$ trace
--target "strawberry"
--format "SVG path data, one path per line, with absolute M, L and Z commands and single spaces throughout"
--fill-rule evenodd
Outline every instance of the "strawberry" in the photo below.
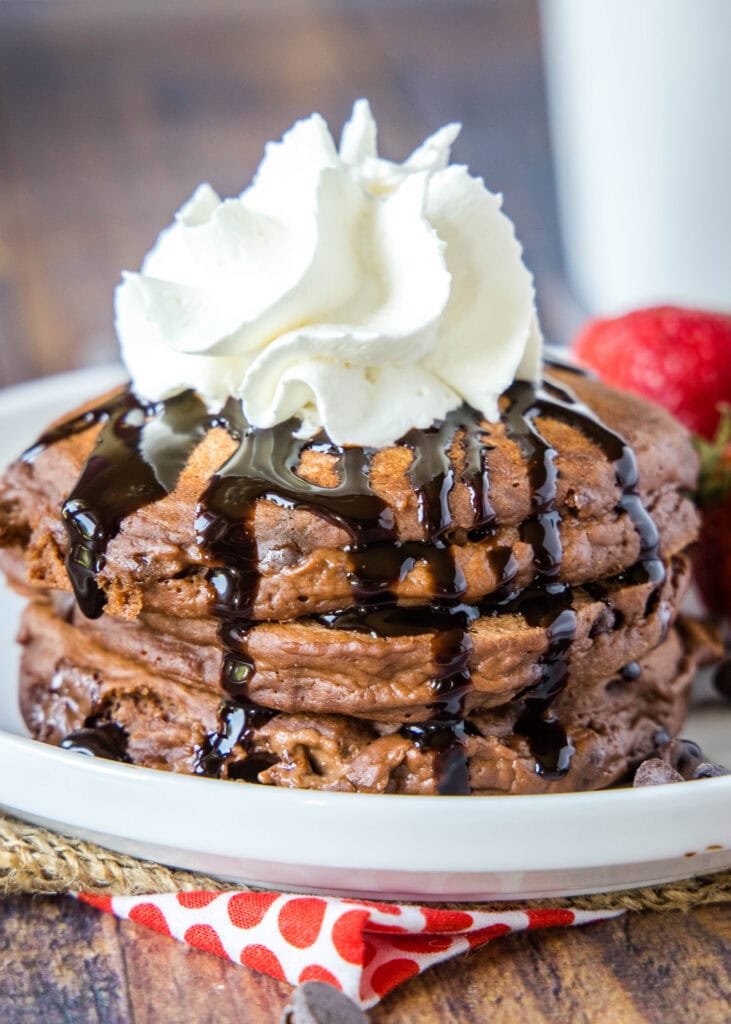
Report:
M 695 572 L 698 588 L 709 610 L 731 619 L 731 316 L 673 307 L 657 307 L 633 312 L 611 319 L 596 319 L 586 324 L 573 345 L 578 360 L 614 386 L 639 393 L 665 407 L 694 433 L 701 466 L 697 500 L 703 514 L 701 536 L 695 553 Z
M 593 370 L 609 384 L 641 394 L 666 408 L 691 430 L 707 439 L 713 438 L 719 423 L 719 403 L 731 402 L 731 316 L 667 306 L 639 310 L 616 318 L 591 320 L 580 332 L 574 344 L 574 351 L 580 363 Z
M 731 619 L 731 406 L 722 406 L 720 423 L 715 438 L 710 442 L 698 438 L 696 442 L 701 464 L 698 491 L 698 498 L 703 514 L 701 536 L 695 554 L 695 575 L 697 584 L 708 609 Z

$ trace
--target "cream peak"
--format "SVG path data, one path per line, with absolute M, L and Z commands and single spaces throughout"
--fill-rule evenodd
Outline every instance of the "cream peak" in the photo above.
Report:
M 276 143 L 269 143 L 252 184 L 236 198 L 222 200 L 209 185 L 201 185 L 157 241 L 138 273 L 125 273 L 115 299 L 118 337 L 137 394 L 156 401 L 193 387 L 215 412 L 231 397 L 240 399 L 247 419 L 256 427 L 268 427 L 293 417 L 300 421 L 300 437 L 324 428 L 335 443 L 384 447 L 413 427 L 425 428 L 465 401 L 493 420 L 498 416 L 498 397 L 516 378 L 537 379 L 541 344 L 535 312 L 533 286 L 511 223 L 501 210 L 501 201 L 463 166 L 450 164 L 450 148 L 460 129 L 452 123 L 435 132 L 401 164 L 378 156 L 376 125 L 366 100 L 358 100 L 337 149 L 325 121 L 317 114 L 298 122 Z

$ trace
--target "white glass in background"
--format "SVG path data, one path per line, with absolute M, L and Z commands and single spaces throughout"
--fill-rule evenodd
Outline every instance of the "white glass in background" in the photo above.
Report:
M 579 300 L 592 312 L 611 313 L 636 306 L 665 302 L 731 310 L 731 0 L 541 0 L 549 109 L 565 256 L 569 278 Z

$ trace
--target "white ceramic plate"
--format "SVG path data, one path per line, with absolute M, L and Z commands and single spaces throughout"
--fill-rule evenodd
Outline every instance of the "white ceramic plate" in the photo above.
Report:
M 257 885 L 376 897 L 465 900 L 566 895 L 657 883 L 731 866 L 731 776 L 691 783 L 594 793 L 520 797 L 446 798 L 300 792 L 175 775 L 80 756 L 27 739 L 17 708 L 17 656 L 13 639 L 22 602 L 4 588 L 0 593 L 0 805 L 16 816 L 141 857 Z M 104 367 L 48 379 L 0 393 L 0 462 L 7 462 L 36 437 L 48 420 L 119 380 L 120 370 Z M 731 764 L 731 711 L 705 697 L 684 731 L 702 744 L 709 758 Z

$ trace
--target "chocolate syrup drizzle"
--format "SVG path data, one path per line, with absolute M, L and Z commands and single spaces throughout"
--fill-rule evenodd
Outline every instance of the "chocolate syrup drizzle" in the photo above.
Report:
M 207 737 L 199 750 L 195 773 L 212 777 L 219 777 L 224 766 L 236 749 L 240 748 L 246 756 L 227 767 L 229 777 L 243 781 L 256 782 L 258 773 L 275 763 L 275 759 L 269 759 L 264 755 L 249 755 L 248 750 L 255 730 L 261 727 L 274 716 L 274 712 L 242 698 L 222 703 L 219 713 L 219 729 Z
M 68 539 L 66 567 L 79 607 L 88 618 L 98 618 L 102 613 L 107 600 L 96 579 L 103 566 L 108 543 L 118 532 L 125 518 L 145 505 L 158 501 L 174 489 L 189 456 L 208 429 L 210 419 L 202 402 L 189 391 L 156 406 L 143 405 L 128 388 L 100 405 L 44 434 L 22 458 L 31 462 L 41 451 L 57 441 L 73 436 L 100 422 L 104 424 L 78 481 L 62 508 L 62 516 Z
M 214 478 L 201 500 L 196 526 L 199 543 L 225 565 L 211 570 L 207 577 L 217 593 L 216 612 L 222 619 L 221 635 L 227 650 L 224 660 L 223 687 L 235 697 L 242 696 L 255 669 L 246 649 L 246 634 L 250 626 L 258 581 L 257 556 L 252 519 L 257 498 L 265 498 L 287 508 L 306 508 L 348 531 L 353 595 L 362 610 L 386 604 L 392 607 L 389 627 L 383 619 L 380 630 L 406 629 L 394 602 L 393 585 L 406 576 L 418 561 L 428 566 L 439 614 L 447 616 L 449 607 L 460 603 L 465 591 L 465 580 L 444 537 L 453 524 L 449 500 L 456 480 L 451 454 L 459 435 L 464 436 L 462 482 L 467 488 L 475 513 L 476 529 L 490 528 L 495 518 L 488 499 L 489 484 L 484 456 L 486 431 L 475 411 L 466 407 L 450 413 L 443 423 L 423 431 L 412 431 L 398 443 L 414 452 L 408 475 L 418 499 L 418 518 L 427 539 L 420 542 L 398 542 L 392 509 L 371 490 L 370 475 L 374 450 L 336 446 L 321 435 L 307 443 L 293 437 L 296 424 L 289 422 L 267 431 L 250 429 L 237 409 L 230 427 L 240 440 L 240 447 Z M 464 732 L 462 702 L 470 682 L 468 663 L 472 646 L 470 636 L 455 616 L 449 629 L 437 630 L 433 637 L 435 716 L 429 722 L 403 728 L 417 746 L 437 750 L 439 792 L 469 792 L 467 768 L 461 741 Z M 295 473 L 307 448 L 336 456 L 337 487 L 319 487 Z M 421 632 L 433 631 L 428 618 L 421 610 Z M 511 560 L 501 552 L 497 557 L 502 574 Z M 417 616 L 407 616 L 413 632 Z
M 125 730 L 118 724 L 92 717 L 85 720 L 84 727 L 69 734 L 62 740 L 60 746 L 65 749 L 90 756 L 99 757 L 104 759 L 130 763 L 131 761 L 127 753 L 128 736 Z
M 370 488 L 373 449 L 336 446 L 324 434 L 308 440 L 296 439 L 294 420 L 263 431 L 249 426 L 233 400 L 215 421 L 190 391 L 155 406 L 144 406 L 129 391 L 47 433 L 25 456 L 29 461 L 48 445 L 103 421 L 94 450 L 62 511 L 69 540 L 67 567 L 81 610 L 90 618 L 102 613 L 105 599 L 95 579 L 104 563 L 106 547 L 129 514 L 171 492 L 192 451 L 212 425 L 222 426 L 239 442 L 236 451 L 213 478 L 200 500 L 196 521 L 197 540 L 216 565 L 208 571 L 226 654 L 221 682 L 230 697 L 222 706 L 219 728 L 199 750 L 198 772 L 218 776 L 225 765 L 228 776 L 254 779 L 263 762 L 249 758 L 229 763 L 237 747 L 245 752 L 254 730 L 274 714 L 247 701 L 247 688 L 255 669 L 247 648 L 259 578 L 253 518 L 257 500 L 265 499 L 287 509 L 306 509 L 347 531 L 353 601 L 350 609 L 314 617 L 329 628 L 364 630 L 383 637 L 429 633 L 432 637 L 434 703 L 429 721 L 404 725 L 401 732 L 418 747 L 436 751 L 438 793 L 470 793 L 463 700 L 470 686 L 471 624 L 478 615 L 520 614 L 530 626 L 544 628 L 547 639 L 538 682 L 521 696 L 523 708 L 515 729 L 526 738 L 539 773 L 554 779 L 567 773 L 574 748 L 550 706 L 566 683 L 576 624 L 571 588 L 560 581 L 562 553 L 557 495 L 556 451 L 541 433 L 539 418 L 550 417 L 577 429 L 602 450 L 614 468 L 619 494 L 617 509 L 629 517 L 640 537 L 639 573 L 658 587 L 664 578 L 657 531 L 639 496 L 636 461 L 629 445 L 606 426 L 566 388 L 550 380 L 539 386 L 517 381 L 505 394 L 504 427 L 526 461 L 531 489 L 531 514 L 522 526 L 522 537 L 534 550 L 535 580 L 520 594 L 515 589 L 516 562 L 511 549 L 495 545 L 488 554 L 499 585 L 491 597 L 475 605 L 464 605 L 465 580 L 454 557 L 452 499 L 458 485 L 466 490 L 475 516 L 470 540 L 489 538 L 498 526 L 489 497 L 488 453 L 491 449 L 489 429 L 475 410 L 463 405 L 431 429 L 411 431 L 397 443 L 414 453 L 409 470 L 424 541 L 399 542 L 392 509 Z M 395 602 L 394 586 L 421 562 L 430 573 L 434 602 L 426 607 L 399 607 Z M 308 449 L 335 455 L 336 487 L 316 486 L 295 472 Z

